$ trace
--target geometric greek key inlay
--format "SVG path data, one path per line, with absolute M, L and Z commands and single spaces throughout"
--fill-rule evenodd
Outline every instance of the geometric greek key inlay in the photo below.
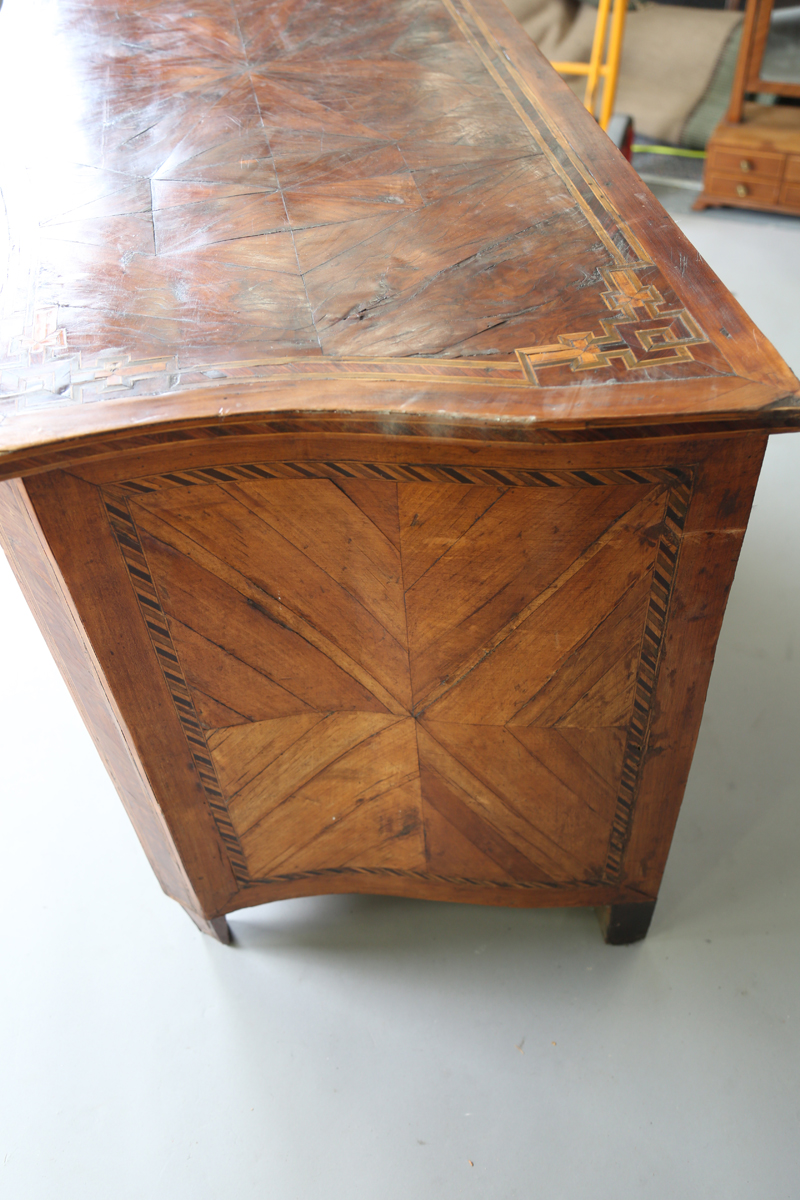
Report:
M 708 339 L 684 307 L 669 308 L 663 296 L 655 286 L 643 284 L 635 273 L 652 265 L 643 263 L 636 266 L 604 269 L 601 273 L 607 289 L 600 296 L 614 316 L 598 319 L 603 332 L 583 331 L 560 334 L 556 344 L 518 349 L 516 353 L 528 379 L 538 385 L 536 370 L 544 367 L 561 365 L 568 366 L 574 372 L 591 370 L 610 366 L 615 359 L 627 370 L 685 362 L 694 359 L 690 347 L 707 343 Z

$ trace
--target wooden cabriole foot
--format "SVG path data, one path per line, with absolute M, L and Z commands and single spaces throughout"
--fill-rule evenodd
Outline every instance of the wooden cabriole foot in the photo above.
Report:
M 230 928 L 224 916 L 208 919 L 186 909 L 187 913 L 199 930 L 226 945 L 232 944 L 233 940 Z
M 598 907 L 596 911 L 605 942 L 611 945 L 627 945 L 642 940 L 648 932 L 655 906 L 655 901 L 650 902 L 630 903 Z

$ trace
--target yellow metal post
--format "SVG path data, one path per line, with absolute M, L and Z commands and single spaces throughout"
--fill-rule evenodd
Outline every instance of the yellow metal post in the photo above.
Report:
M 611 0 L 600 0 L 599 4 L 589 65 L 589 69 L 584 99 L 584 106 L 594 115 L 597 89 L 603 70 L 603 56 L 607 35 L 607 28 L 611 5 Z
M 599 121 L 602 128 L 606 130 L 612 115 L 618 79 L 628 0 L 600 0 L 589 63 L 561 61 L 550 64 L 561 74 L 587 76 L 587 81 L 584 98 L 585 107 L 594 114 L 598 87 L 602 78 L 603 84 Z M 611 22 L 609 34 L 609 15 Z
M 628 0 L 614 0 L 614 5 L 608 47 L 601 109 L 599 120 L 601 127 L 606 130 L 613 114 L 628 4 Z

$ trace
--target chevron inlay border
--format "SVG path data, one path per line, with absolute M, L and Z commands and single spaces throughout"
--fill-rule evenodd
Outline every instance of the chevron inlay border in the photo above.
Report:
M 126 505 L 122 506 L 109 497 L 104 497 L 106 513 L 115 536 L 165 681 L 169 689 L 177 715 L 183 729 L 194 765 L 238 883 L 244 886 L 249 880 L 246 862 L 240 843 L 230 819 L 206 740 L 170 634 L 168 621 L 162 607 L 135 524 Z
M 521 881 L 482 880 L 469 877 L 386 867 L 357 867 L 347 866 L 294 872 L 272 875 L 267 879 L 250 882 L 289 884 L 317 878 L 360 876 L 390 877 L 456 886 L 483 888 L 489 887 L 513 891 L 521 889 L 527 890 L 554 891 L 562 890 L 568 886 L 603 889 L 608 886 L 606 879 L 574 880 L 568 883 L 545 881 Z
M 673 487 L 668 498 L 664 532 L 660 540 L 650 595 L 636 680 L 633 713 L 627 736 L 620 786 L 604 876 L 609 880 L 616 880 L 621 872 L 625 849 L 630 835 L 641 770 L 649 739 L 652 706 L 675 579 L 681 538 L 692 493 L 692 481 Z
M 146 476 L 105 486 L 106 494 L 122 497 L 180 487 L 248 481 L 287 479 L 295 480 L 312 479 L 389 481 L 411 483 L 462 484 L 488 486 L 546 488 L 585 488 L 653 483 L 681 486 L 691 481 L 691 471 L 680 467 L 603 470 L 541 470 L 480 467 L 470 464 L 447 464 L 303 460 L 297 461 L 251 463 L 177 471 L 155 476 Z
M 641 771 L 648 745 L 654 697 L 678 563 L 680 544 L 694 485 L 694 470 L 689 465 L 609 470 L 547 470 L 477 467 L 472 464 L 389 463 L 318 460 L 227 465 L 172 472 L 107 484 L 102 490 L 106 510 L 164 678 L 168 687 L 200 780 L 239 885 L 243 888 L 263 883 L 287 883 L 320 877 L 356 875 L 398 877 L 474 887 L 561 889 L 568 887 L 604 887 L 619 881 L 633 821 Z M 242 845 L 231 821 L 203 727 L 198 717 L 127 499 L 154 492 L 213 484 L 306 479 L 353 480 L 533 488 L 597 488 L 625 485 L 659 484 L 667 486 L 665 517 L 656 555 L 636 675 L 632 716 L 627 731 L 621 776 L 605 865 L 600 877 L 562 882 L 534 881 L 503 881 L 387 867 L 349 866 L 283 873 L 256 878 L 249 874 Z

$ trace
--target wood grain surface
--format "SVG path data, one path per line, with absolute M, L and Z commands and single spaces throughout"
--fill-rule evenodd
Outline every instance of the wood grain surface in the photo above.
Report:
M 768 434 L 800 423 L 798 382 L 497 0 L 198 0 L 8 0 L 0 13 L 0 94 L 19 119 L 3 122 L 0 162 L 10 235 L 0 339 L 0 536 L 164 888 L 212 935 L 227 939 L 226 912 L 289 895 L 360 891 L 495 904 L 600 906 L 612 941 L 643 936 L 659 886 L 693 753 L 717 638 Z M 19 79 L 36 78 L 35 100 L 21 107 Z
M 357 0 L 342 8 L 317 0 L 172 1 L 12 0 L 0 13 L 0 84 L 7 112 L 18 111 L 18 79 L 36 77 L 38 100 L 3 128 L 2 184 L 10 231 L 9 269 L 0 332 L 0 449 L 7 474 L 31 469 L 21 450 L 181 419 L 233 420 L 253 411 L 372 411 L 389 424 L 400 413 L 459 423 L 513 419 L 645 423 L 707 415 L 787 425 L 796 418 L 798 382 L 545 62 L 499 0 Z
M 499 449 L 464 442 L 291 436 L 256 440 L 260 460 L 215 463 L 144 473 L 139 458 L 118 456 L 81 472 L 47 472 L 23 484 L 132 737 L 143 774 L 151 781 L 205 918 L 280 896 L 322 891 L 367 891 L 512 904 L 641 903 L 655 898 L 689 766 L 720 623 L 765 442 L 750 435 Z

